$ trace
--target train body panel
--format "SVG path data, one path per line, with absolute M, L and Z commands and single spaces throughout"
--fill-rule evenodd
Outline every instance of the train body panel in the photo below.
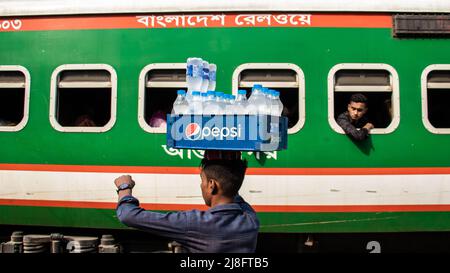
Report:
M 185 62 L 187 57 L 199 56 L 218 64 L 217 89 L 231 93 L 236 69 L 243 64 L 293 64 L 300 68 L 304 78 L 303 94 L 298 95 L 304 102 L 304 125 L 288 135 L 288 150 L 268 153 L 243 153 L 249 163 L 249 170 L 241 194 L 257 209 L 262 232 L 381 232 L 450 231 L 450 139 L 449 134 L 433 134 L 424 126 L 422 104 L 422 73 L 428 66 L 450 64 L 450 40 L 429 38 L 399 39 L 392 36 L 392 14 L 364 13 L 353 14 L 321 13 L 295 15 L 266 13 L 261 19 L 254 14 L 223 13 L 214 15 L 219 22 L 224 15 L 224 27 L 202 26 L 208 15 L 202 14 L 188 22 L 191 15 L 167 15 L 162 22 L 155 16 L 136 15 L 4 18 L 0 20 L 0 67 L 23 66 L 30 74 L 28 123 L 18 132 L 0 131 L 1 154 L 0 162 L 0 224 L 109 228 L 124 228 L 115 217 L 115 193 L 112 180 L 122 173 L 131 173 L 137 182 L 136 194 L 146 208 L 162 211 L 196 208 L 205 209 L 200 194 L 198 168 L 202 152 L 167 149 L 165 134 L 146 132 L 139 124 L 139 89 L 142 84 L 141 73 L 148 64 L 175 64 Z M 368 141 L 357 143 L 332 129 L 329 117 L 329 72 L 338 64 L 376 64 L 394 69 L 398 82 L 398 126 L 389 134 L 372 134 Z M 106 132 L 61 132 L 52 127 L 51 104 L 52 75 L 57 67 L 74 64 L 109 65 L 117 77 L 117 90 L 115 122 Z M 175 20 L 186 20 L 184 26 L 172 27 Z M 270 20 L 279 22 L 276 26 L 266 23 Z M 227 24 L 228 15 L 235 24 Z M 256 25 L 264 20 L 266 25 Z

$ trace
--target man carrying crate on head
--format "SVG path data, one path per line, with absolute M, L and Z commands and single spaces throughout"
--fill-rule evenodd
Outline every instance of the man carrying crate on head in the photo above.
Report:
M 120 221 L 126 225 L 152 233 L 156 235 L 168 237 L 178 242 L 186 252 L 226 253 L 224 252 L 243 253 L 255 252 L 256 247 L 259 224 L 256 214 L 252 207 L 239 196 L 238 192 L 243 182 L 247 166 L 247 162 L 241 159 L 241 153 L 233 151 L 206 151 L 204 158 L 201 162 L 201 192 L 206 205 L 211 208 L 205 211 L 194 210 L 178 212 L 162 213 L 147 211 L 139 206 L 139 201 L 131 195 L 135 183 L 128 174 L 115 179 L 115 184 L 118 188 L 118 198 L 117 215 Z

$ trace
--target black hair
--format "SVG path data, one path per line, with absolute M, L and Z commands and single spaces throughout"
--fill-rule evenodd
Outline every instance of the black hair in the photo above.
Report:
M 357 94 L 353 94 L 350 98 L 350 102 L 363 103 L 365 103 L 367 107 L 368 101 L 368 100 L 366 96 L 360 93 L 355 93 Z
M 232 160 L 216 159 L 212 160 L 205 158 L 203 158 L 200 165 L 207 179 L 215 179 L 221 186 L 224 195 L 228 197 L 234 197 L 238 192 L 241 186 L 244 179 L 245 174 L 247 167 L 247 161 L 239 159 Z

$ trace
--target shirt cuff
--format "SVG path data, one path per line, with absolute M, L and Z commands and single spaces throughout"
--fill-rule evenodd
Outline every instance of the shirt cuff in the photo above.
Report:
M 117 207 L 118 205 L 118 208 L 121 204 L 126 203 L 133 203 L 137 205 L 138 207 L 139 205 L 139 200 L 134 197 L 131 195 L 127 195 L 123 197 L 119 200 Z

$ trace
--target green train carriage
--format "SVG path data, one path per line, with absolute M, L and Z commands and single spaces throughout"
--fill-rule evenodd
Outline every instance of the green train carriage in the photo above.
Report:
M 128 172 L 139 183 L 134 192 L 145 208 L 162 211 L 197 208 L 205 209 L 199 190 L 198 167 L 202 151 L 169 149 L 166 145 L 165 127 L 152 127 L 149 122 L 153 113 L 170 111 L 177 89 L 185 88 L 185 62 L 188 57 L 199 56 L 218 65 L 216 90 L 233 93 L 257 83 L 279 90 L 289 121 L 288 150 L 268 153 L 244 153 L 250 168 L 240 193 L 256 208 L 261 224 L 261 245 L 280 238 L 297 239 L 306 234 L 369 234 L 406 234 L 410 232 L 431 232 L 445 235 L 450 229 L 450 136 L 450 111 L 446 105 L 450 100 L 450 44 L 447 27 L 450 4 L 438 1 L 426 5 L 418 1 L 388 1 L 379 6 L 366 3 L 356 5 L 350 1 L 312 4 L 304 1 L 269 5 L 268 1 L 230 3 L 220 6 L 206 3 L 151 2 L 133 5 L 113 2 L 99 8 L 93 4 L 75 7 L 68 3 L 60 10 L 54 5 L 39 5 L 22 8 L 19 1 L 2 1 L 6 8 L 0 9 L 0 141 L 3 145 L 0 157 L 0 223 L 7 231 L 11 227 L 40 227 L 112 230 L 127 230 L 115 217 L 115 196 L 113 178 Z M 369 96 L 369 116 L 376 126 L 368 140 L 361 143 L 351 141 L 335 122 L 335 117 L 345 109 L 348 98 L 353 92 L 361 92 Z M 76 119 L 86 114 L 91 116 L 95 126 L 80 126 Z

